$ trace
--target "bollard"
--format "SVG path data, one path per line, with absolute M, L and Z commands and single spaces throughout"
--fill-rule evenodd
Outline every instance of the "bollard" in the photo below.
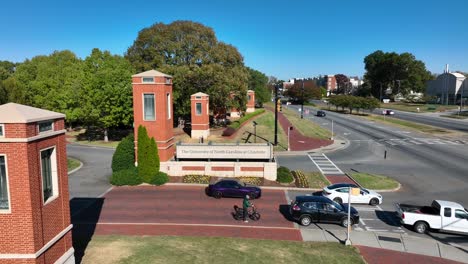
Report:
M 385 150 L 384 153 L 384 159 L 386 159 L 387 155 L 387 150 Z

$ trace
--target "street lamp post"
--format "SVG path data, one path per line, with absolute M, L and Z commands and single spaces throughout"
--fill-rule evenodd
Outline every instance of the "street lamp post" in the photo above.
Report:
M 278 143 L 278 109 L 277 105 L 278 95 L 278 86 L 279 85 L 275 84 L 275 124 L 274 141 L 274 142 L 275 147 Z
M 256 132 L 256 128 L 257 122 L 255 121 L 253 121 L 254 133 L 254 137 L 255 135 L 254 139 L 254 143 L 256 143 L 256 139 L 257 137 Z
M 301 119 L 303 119 L 304 105 L 304 80 L 302 80 L 301 98 Z
M 380 83 L 380 102 L 382 102 L 382 83 Z

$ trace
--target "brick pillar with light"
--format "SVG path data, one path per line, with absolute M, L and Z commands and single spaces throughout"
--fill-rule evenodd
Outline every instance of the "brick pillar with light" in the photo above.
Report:
M 13 103 L 0 105 L 0 263 L 75 263 L 72 241 L 72 227 L 70 219 L 68 177 L 64 114 Z
M 207 139 L 210 134 L 209 125 L 209 95 L 200 92 L 195 94 L 191 95 L 191 138 L 200 138 Z
M 149 138 L 154 137 L 157 144 L 160 161 L 162 162 L 170 160 L 174 157 L 175 147 L 173 132 L 173 113 L 172 77 L 168 75 L 155 70 L 150 70 L 132 76 L 133 98 L 134 120 L 135 146 L 137 148 L 137 141 L 138 137 L 137 132 L 140 125 L 145 126 L 148 132 Z

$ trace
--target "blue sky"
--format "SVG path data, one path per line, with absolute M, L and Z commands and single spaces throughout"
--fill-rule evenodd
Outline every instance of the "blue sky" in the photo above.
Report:
M 0 60 L 20 61 L 39 55 L 49 54 L 55 50 L 69 49 L 82 58 L 88 56 L 94 47 L 122 55 L 137 37 L 138 31 L 157 22 L 168 23 L 177 20 L 192 20 L 213 28 L 218 39 L 237 47 L 244 57 L 245 64 L 268 75 L 284 79 L 339 73 L 362 76 L 364 71 L 363 57 L 377 50 L 413 53 L 417 59 L 422 60 L 430 71 L 438 73 L 442 72 L 446 63 L 450 64 L 450 69 L 468 72 L 468 0 L 425 1 L 377 0 L 301 0 L 279 1 L 249 0 L 217 1 L 213 0 L 129 1 L 103 1 L 95 0 L 25 1 L 18 0 L 2 3 L 0 7 L 1 20 L 0 27 Z

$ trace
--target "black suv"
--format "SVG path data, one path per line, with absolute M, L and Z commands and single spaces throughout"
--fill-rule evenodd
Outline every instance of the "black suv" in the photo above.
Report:
M 314 222 L 319 222 L 338 223 L 344 227 L 348 227 L 348 218 L 347 216 L 348 208 L 347 204 L 339 204 L 325 197 L 319 196 L 297 196 L 290 206 L 290 215 L 303 226 L 307 226 Z M 359 214 L 355 208 L 351 207 L 351 211 L 350 224 L 353 225 L 359 223 Z
M 317 112 L 317 116 L 320 117 L 325 117 L 326 115 L 325 111 L 319 110 Z

